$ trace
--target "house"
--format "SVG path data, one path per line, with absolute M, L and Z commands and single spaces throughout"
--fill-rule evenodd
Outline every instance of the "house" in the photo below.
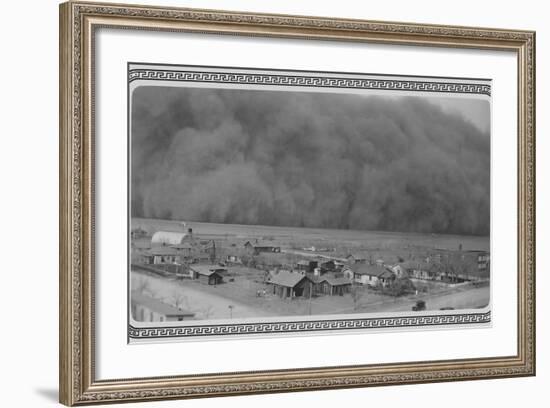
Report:
M 320 262 L 319 266 L 321 270 L 321 273 L 332 272 L 336 270 L 336 264 L 334 260 L 326 260 L 321 262 Z
M 190 267 L 193 275 L 193 279 L 198 279 L 202 283 L 210 285 L 215 285 L 223 283 L 223 273 L 228 271 L 226 268 L 220 267 L 216 265 L 194 265 Z
M 342 276 L 348 280 L 349 281 L 353 281 L 354 279 L 354 273 L 351 267 L 344 267 L 341 272 L 342 272 Z
M 394 273 L 398 278 L 409 277 L 409 272 L 406 266 L 401 263 L 399 263 L 392 266 L 387 266 L 388 269 Z
M 316 267 L 317 267 L 318 263 L 317 261 L 307 260 L 301 260 L 297 262 L 296 267 L 298 270 L 310 273 L 311 272 L 313 272 Z
M 258 255 L 265 252 L 278 253 L 282 252 L 280 246 L 276 246 L 271 243 L 256 240 L 255 242 L 248 241 L 244 244 L 244 248 L 248 251 L 250 255 Z
M 313 294 L 313 281 L 305 273 L 298 271 L 279 270 L 271 273 L 268 278 L 267 283 L 272 285 L 273 289 L 273 294 L 277 294 L 280 298 L 309 297 Z
M 140 255 L 140 263 L 153 265 L 174 264 L 181 262 L 180 253 L 175 249 L 171 247 L 167 246 L 162 246 L 160 247 L 155 247 L 148 250 L 143 251 Z
M 147 236 L 147 231 L 141 228 L 142 227 L 138 227 L 131 230 L 131 239 L 138 239 L 143 238 Z
M 362 264 L 354 265 L 352 268 L 354 275 L 354 282 L 359 283 L 364 285 L 375 286 L 379 284 L 385 286 L 389 285 L 392 281 L 396 279 L 396 275 L 392 272 L 378 265 Z
M 346 258 L 348 262 L 350 265 L 359 264 L 363 264 L 367 263 L 367 259 L 366 255 L 361 254 L 357 253 L 352 253 L 354 254 L 349 254 Z
M 329 295 L 339 295 L 341 296 L 351 291 L 352 282 L 346 278 L 342 277 L 337 277 L 326 275 L 320 278 L 320 282 L 318 284 L 318 292 Z
M 232 254 L 230 254 L 226 256 L 225 262 L 229 264 L 242 264 L 242 258 L 238 255 Z
M 194 319 L 195 313 L 177 308 L 173 306 L 164 303 L 158 300 L 136 291 L 132 291 L 130 300 L 131 306 L 131 314 L 135 321 L 143 322 L 181 321 Z
M 193 246 L 189 243 L 188 242 L 184 242 L 184 243 L 173 245 L 172 248 L 174 248 L 179 253 L 182 258 L 189 259 L 192 257 L 193 250 Z

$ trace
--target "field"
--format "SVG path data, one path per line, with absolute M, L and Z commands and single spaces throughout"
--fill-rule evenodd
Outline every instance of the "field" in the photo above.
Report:
M 411 279 L 416 290 L 401 296 L 391 296 L 376 288 L 354 283 L 349 292 L 338 295 L 317 295 L 283 298 L 274 293 L 273 287 L 267 280 L 271 269 L 259 263 L 261 258 L 266 263 L 264 254 L 250 257 L 255 263 L 224 264 L 227 271 L 221 284 L 209 285 L 194 279 L 156 274 L 133 265 L 131 269 L 131 286 L 165 303 L 194 312 L 196 320 L 231 319 L 258 317 L 295 316 L 410 311 L 418 300 L 425 301 L 427 310 L 480 308 L 488 305 L 490 300 L 490 286 L 488 281 L 455 283 Z M 340 230 L 216 224 L 188 222 L 185 226 L 173 221 L 144 219 L 133 219 L 131 228 L 144 230 L 146 235 L 134 241 L 134 247 L 146 248 L 152 234 L 157 231 L 186 231 L 191 228 L 196 239 L 214 241 L 216 262 L 223 262 L 228 255 L 245 253 L 242 248 L 235 246 L 234 242 L 261 241 L 280 248 L 280 252 L 266 257 L 278 260 L 287 267 L 301 260 L 318 259 L 345 262 L 348 254 L 359 252 L 367 254 L 371 261 L 382 260 L 385 265 L 392 265 L 404 260 L 420 258 L 433 251 L 489 251 L 489 237 Z M 143 249 L 134 249 L 132 256 L 139 252 Z

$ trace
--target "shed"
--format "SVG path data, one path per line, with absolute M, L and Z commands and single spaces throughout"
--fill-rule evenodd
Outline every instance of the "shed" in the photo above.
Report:
M 227 272 L 227 269 L 214 265 L 194 265 L 190 268 L 193 272 L 193 278 L 198 280 L 202 283 L 210 285 L 215 285 L 219 284 L 223 282 L 223 271 Z
M 276 294 L 282 298 L 304 297 L 311 297 L 313 290 L 313 283 L 311 279 L 302 272 L 294 271 L 280 270 L 270 274 L 267 283 L 268 283 L 273 285 L 273 293 Z
M 147 322 L 180 321 L 193 319 L 195 317 L 195 313 L 177 308 L 145 295 L 137 291 L 131 291 L 131 313 L 135 321 Z
M 325 294 L 332 295 L 338 295 L 342 296 L 346 293 L 350 292 L 352 286 L 352 282 L 346 278 L 342 277 L 337 277 L 329 276 L 325 276 L 321 278 L 320 285 L 320 291 Z

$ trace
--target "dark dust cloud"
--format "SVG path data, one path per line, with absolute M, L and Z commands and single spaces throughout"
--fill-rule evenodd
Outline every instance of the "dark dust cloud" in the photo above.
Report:
M 422 97 L 387 97 L 316 93 L 155 87 L 139 87 L 133 94 L 131 121 L 131 207 L 133 216 L 207 222 L 329 228 L 488 235 L 490 222 L 490 135 L 458 113 L 446 111 Z

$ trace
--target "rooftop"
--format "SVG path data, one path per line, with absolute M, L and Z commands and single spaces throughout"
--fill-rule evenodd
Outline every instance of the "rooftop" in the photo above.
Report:
M 382 267 L 377 265 L 363 264 L 356 264 L 351 267 L 351 268 L 355 274 L 364 275 L 374 276 L 378 276 L 384 272 L 386 271 L 386 269 Z
M 309 279 L 308 277 L 300 272 L 293 272 L 285 270 L 279 270 L 278 272 L 274 272 L 270 274 L 269 281 L 271 283 L 276 284 L 281 286 L 292 287 L 296 286 L 302 279 Z
M 207 276 L 209 276 L 215 273 L 217 273 L 221 271 L 225 271 L 226 269 L 217 265 L 192 265 L 190 268 L 199 274 Z

